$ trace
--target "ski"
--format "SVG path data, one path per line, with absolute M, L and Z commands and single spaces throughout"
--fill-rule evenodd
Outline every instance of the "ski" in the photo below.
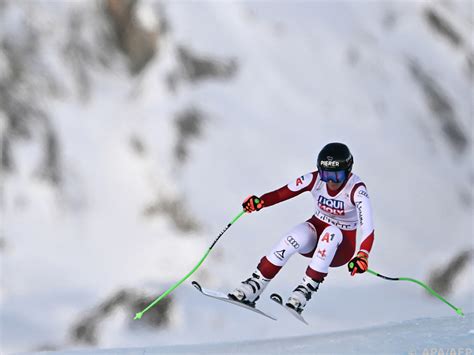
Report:
M 283 302 L 282 298 L 279 294 L 273 293 L 269 298 L 284 308 L 296 318 L 300 321 L 307 325 L 309 325 L 309 323 L 304 319 L 300 313 L 299 313 L 294 309 L 283 304 Z
M 204 288 L 196 281 L 192 281 L 192 285 L 202 294 L 205 296 L 233 304 L 251 311 L 271 319 L 274 320 L 278 320 L 273 316 L 266 313 L 257 308 L 241 302 L 231 299 L 225 294 L 221 292 Z

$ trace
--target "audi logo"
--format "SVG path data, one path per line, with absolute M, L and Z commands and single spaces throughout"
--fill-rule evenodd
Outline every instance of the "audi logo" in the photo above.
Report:
M 292 236 L 288 236 L 286 240 L 288 241 L 290 245 L 291 245 L 296 249 L 298 249 L 300 245 L 299 244 Z

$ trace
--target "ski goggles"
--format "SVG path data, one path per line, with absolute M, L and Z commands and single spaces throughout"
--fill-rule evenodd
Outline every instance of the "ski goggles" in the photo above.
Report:
M 331 181 L 335 183 L 340 183 L 346 180 L 347 175 L 345 170 L 331 171 L 324 170 L 320 170 L 319 172 L 322 181 L 327 182 Z

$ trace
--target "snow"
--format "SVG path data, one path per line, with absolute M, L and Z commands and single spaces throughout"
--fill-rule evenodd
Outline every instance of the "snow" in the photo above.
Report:
M 150 291 L 166 289 L 192 269 L 221 230 L 240 210 L 240 202 L 250 193 L 261 194 L 281 186 L 298 176 L 314 169 L 317 151 L 329 141 L 344 141 L 350 146 L 355 158 L 355 171 L 367 184 L 375 214 L 376 238 L 369 267 L 390 277 L 406 276 L 426 281 L 433 268 L 444 265 L 461 250 L 473 247 L 472 164 L 472 83 L 465 73 L 463 49 L 455 49 L 429 30 L 421 15 L 428 2 L 367 2 L 360 6 L 350 1 L 326 2 L 195 2 L 174 1 L 163 3 L 172 28 L 160 47 L 160 54 L 139 77 L 130 77 L 119 57 L 112 59 L 108 69 L 88 68 L 92 87 L 89 101 L 83 102 L 74 95 L 74 74 L 67 68 L 61 46 L 69 40 L 54 28 L 67 28 L 69 17 L 85 11 L 88 33 L 94 34 L 95 7 L 81 2 L 47 2 L 8 4 L 10 14 L 0 28 L 3 32 L 21 33 L 27 17 L 41 32 L 42 52 L 52 72 L 61 77 L 62 98 L 43 98 L 52 115 L 51 123 L 59 135 L 64 182 L 58 190 L 37 179 L 35 172 L 42 153 L 36 135 L 32 141 L 18 141 L 12 146 L 18 171 L 2 180 L 4 207 L 1 223 L 7 246 L 1 258 L 0 340 L 2 352 L 26 351 L 49 343 L 68 350 L 78 346 L 68 342 L 69 328 L 79 317 L 118 289 L 128 287 Z M 382 342 L 377 337 L 400 332 L 397 344 L 387 343 L 387 351 L 407 353 L 411 346 L 431 346 L 427 333 L 417 333 L 417 321 L 444 346 L 473 346 L 461 336 L 473 330 L 472 313 L 463 320 L 439 317 L 452 315 L 453 311 L 414 284 L 385 281 L 367 274 L 351 278 L 344 268 L 333 269 L 305 316 L 315 328 L 293 323 L 291 318 L 272 323 L 226 305 L 217 304 L 200 296 L 187 282 L 173 292 L 175 299 L 170 326 L 160 330 L 132 329 L 128 325 L 134 315 L 121 310 L 101 323 L 98 348 L 136 347 L 233 341 L 235 345 L 216 345 L 216 352 L 231 346 L 256 351 L 260 340 L 303 335 L 302 346 L 318 347 L 323 338 L 333 341 L 320 344 L 329 353 L 333 342 L 341 343 L 341 352 L 353 351 L 346 336 L 369 352 Z M 311 196 L 306 195 L 240 219 L 222 238 L 193 278 L 210 288 L 227 291 L 251 273 L 259 260 L 292 226 L 311 217 Z M 407 67 L 408 60 L 415 60 L 440 83 L 454 106 L 458 120 L 470 143 L 465 155 L 454 154 Z M 237 76 L 227 81 L 181 82 L 175 93 L 168 90 L 165 78 L 177 66 L 176 47 L 183 44 L 202 56 L 237 59 Z M 174 114 L 193 105 L 206 115 L 202 136 L 189 143 L 190 159 L 181 167 L 172 155 L 177 138 Z M 165 215 L 146 219 L 142 211 L 158 198 L 182 198 L 182 206 L 200 221 L 201 229 L 188 234 L 177 229 Z M 295 256 L 269 287 L 269 292 L 289 293 L 299 282 L 309 260 Z M 472 264 L 460 276 L 449 301 L 467 312 L 474 312 L 474 278 Z M 130 147 L 130 137 L 138 136 L 146 149 L 139 157 Z M 466 41 L 473 30 L 471 26 L 456 25 Z M 397 18 L 391 30 L 382 24 L 388 13 Z M 389 320 L 396 323 L 359 332 L 352 330 L 384 324 Z M 434 330 L 439 327 L 454 338 L 453 342 Z M 271 310 L 273 305 L 264 298 L 262 308 Z M 460 194 L 472 203 L 463 206 Z M 288 340 L 274 340 L 280 347 Z M 365 332 L 374 336 L 359 340 Z
M 339 332 L 324 332 L 324 324 L 318 325 L 323 328 L 321 334 L 305 336 L 272 338 L 263 340 L 217 343 L 136 348 L 81 350 L 60 352 L 65 355 L 119 354 L 124 355 L 179 354 L 339 354 L 433 354 L 472 354 L 474 347 L 474 336 L 471 328 L 474 322 L 474 314 L 470 313 L 463 317 L 422 318 L 400 322 L 394 322 L 371 327 Z M 55 352 L 36 352 L 28 355 L 39 354 L 58 354 Z

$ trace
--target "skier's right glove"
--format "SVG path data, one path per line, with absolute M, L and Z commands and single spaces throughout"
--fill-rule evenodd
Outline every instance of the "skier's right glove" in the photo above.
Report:
M 251 213 L 257 211 L 259 211 L 264 205 L 264 201 L 256 196 L 255 195 L 251 195 L 246 198 L 242 204 L 242 206 L 247 213 Z

